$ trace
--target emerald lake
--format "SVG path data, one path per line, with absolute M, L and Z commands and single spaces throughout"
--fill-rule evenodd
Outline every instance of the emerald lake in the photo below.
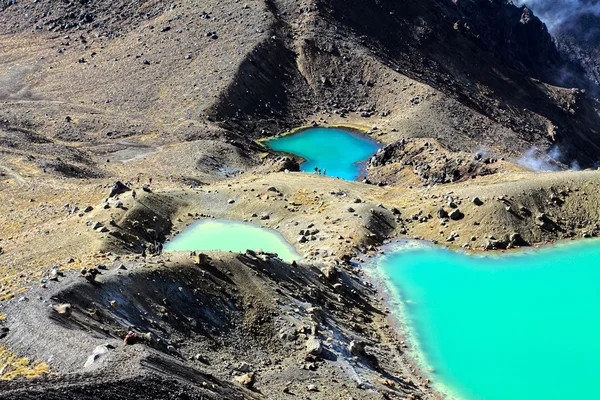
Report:
M 349 180 L 355 180 L 364 175 L 364 167 L 368 158 L 374 154 L 380 147 L 377 142 L 354 131 L 336 128 L 309 128 L 296 133 L 275 138 L 265 142 L 267 146 L 274 150 L 289 153 L 302 157 L 306 161 L 301 164 L 301 170 L 307 172 L 315 172 L 316 167 L 329 176 Z
M 600 320 L 597 315 L 600 304 L 600 241 L 591 239 L 536 249 L 489 255 L 470 255 L 416 242 L 394 245 L 375 261 L 371 271 L 386 285 L 391 309 L 401 323 L 400 328 L 410 339 L 414 355 L 431 377 L 434 383 L 452 399 L 479 400 L 526 400 L 591 399 L 597 397 L 600 368 Z
M 194 223 L 184 230 L 173 239 L 165 244 L 164 252 L 185 251 L 206 251 L 217 250 L 244 253 L 247 249 L 254 250 L 261 250 L 271 253 L 277 253 L 282 260 L 290 262 L 301 258 L 294 248 L 276 231 L 248 223 L 224 220 L 202 220 Z

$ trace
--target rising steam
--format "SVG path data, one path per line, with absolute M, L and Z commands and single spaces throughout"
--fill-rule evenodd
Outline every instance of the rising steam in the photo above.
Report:
M 532 147 L 516 160 L 517 164 L 521 165 L 533 171 L 557 171 L 569 169 L 572 170 L 580 170 L 580 164 L 576 161 L 570 161 L 568 164 L 562 161 L 563 156 L 558 146 L 555 146 L 546 153 L 535 147 Z

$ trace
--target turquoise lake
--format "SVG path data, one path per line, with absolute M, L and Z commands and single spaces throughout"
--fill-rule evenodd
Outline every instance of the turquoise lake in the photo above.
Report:
M 412 342 L 415 355 L 426 369 L 431 368 L 432 381 L 449 394 L 448 398 L 472 400 L 538 400 L 591 399 L 598 398 L 598 377 L 600 373 L 600 240 L 584 240 L 540 249 L 497 255 L 472 255 L 417 243 L 399 245 L 376 260 L 375 273 L 385 282 L 390 296 L 390 305 Z
M 247 249 L 254 250 L 260 250 L 271 253 L 277 253 L 282 260 L 290 262 L 301 258 L 292 246 L 276 231 L 248 223 L 224 220 L 202 220 L 194 223 L 185 229 L 173 239 L 165 244 L 164 252 L 185 251 L 204 251 L 217 250 L 244 253 Z
M 307 172 L 315 172 L 316 167 L 325 172 L 327 176 L 336 177 L 348 180 L 356 180 L 364 174 L 365 161 L 376 152 L 381 146 L 375 141 L 354 131 L 335 128 L 310 128 L 293 134 L 284 136 L 267 141 L 266 145 L 274 150 L 294 154 L 307 160 L 301 164 L 301 170 Z

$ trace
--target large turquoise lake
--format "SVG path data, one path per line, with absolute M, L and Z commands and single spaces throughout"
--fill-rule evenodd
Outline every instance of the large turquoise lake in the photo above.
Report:
M 363 175 L 365 163 L 380 147 L 377 142 L 365 136 L 350 130 L 334 128 L 310 128 L 293 134 L 280 137 L 267 141 L 266 145 L 274 150 L 298 155 L 306 160 L 301 165 L 301 170 L 307 172 L 315 172 L 315 168 L 321 169 L 327 176 L 337 177 L 348 180 L 355 180 Z
M 207 251 L 214 250 L 238 252 L 243 253 L 248 249 L 253 250 L 260 250 L 271 253 L 277 253 L 281 259 L 288 262 L 300 259 L 300 255 L 294 249 L 278 232 L 249 223 L 225 220 L 203 220 L 193 223 L 164 246 L 164 252 L 185 251 Z
M 377 260 L 376 270 L 388 287 L 396 314 L 405 326 L 416 350 L 416 355 L 426 368 L 431 368 L 433 381 L 449 393 L 448 397 L 470 400 L 526 400 L 599 399 L 600 352 L 600 240 L 585 240 L 536 250 L 491 256 L 470 255 L 416 243 L 403 244 Z

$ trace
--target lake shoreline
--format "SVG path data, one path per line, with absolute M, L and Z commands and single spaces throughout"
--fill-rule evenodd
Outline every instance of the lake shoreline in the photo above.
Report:
M 387 257 L 409 249 L 424 248 L 441 250 L 473 257 L 489 257 L 493 259 L 508 257 L 530 257 L 539 252 L 565 251 L 571 246 L 584 247 L 599 241 L 598 237 L 591 240 L 580 239 L 576 240 L 561 240 L 554 243 L 499 252 L 477 251 L 469 251 L 437 245 L 429 241 L 397 238 L 383 244 L 377 249 L 376 255 L 360 263 L 360 267 L 364 270 L 374 287 L 381 296 L 384 305 L 389 312 L 388 317 L 393 328 L 397 330 L 404 343 L 408 343 L 406 353 L 417 369 L 417 373 L 431 380 L 432 387 L 440 393 L 449 398 L 467 400 L 474 398 L 463 395 L 459 395 L 450 386 L 450 382 L 444 382 L 442 377 L 436 375 L 436 366 L 428 360 L 430 356 L 422 347 L 418 329 L 411 320 L 410 313 L 406 308 L 407 300 L 399 288 L 391 283 L 391 277 L 383 265 Z
M 317 127 L 302 128 L 267 139 L 261 144 L 276 152 L 299 159 L 300 168 L 302 172 L 310 173 L 312 172 L 342 179 L 358 181 L 365 179 L 368 173 L 367 166 L 370 159 L 383 147 L 379 142 L 360 130 L 348 126 L 340 127 L 321 126 Z

